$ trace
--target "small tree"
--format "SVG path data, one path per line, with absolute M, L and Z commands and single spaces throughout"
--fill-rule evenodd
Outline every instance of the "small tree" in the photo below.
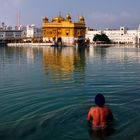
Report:
M 98 42 L 99 41 L 105 43 L 111 43 L 111 41 L 108 37 L 107 35 L 103 34 L 96 34 L 93 39 L 94 42 Z

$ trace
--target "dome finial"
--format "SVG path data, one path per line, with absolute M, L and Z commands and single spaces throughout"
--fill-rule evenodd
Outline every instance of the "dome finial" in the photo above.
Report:
M 71 21 L 71 15 L 68 13 L 66 16 L 66 20 Z
M 48 22 L 48 18 L 45 16 L 44 18 L 43 16 L 43 20 L 42 18 L 43 22 Z
M 79 22 L 85 22 L 85 20 L 83 16 L 80 16 L 79 18 Z
M 61 17 L 61 11 L 59 11 L 59 17 Z

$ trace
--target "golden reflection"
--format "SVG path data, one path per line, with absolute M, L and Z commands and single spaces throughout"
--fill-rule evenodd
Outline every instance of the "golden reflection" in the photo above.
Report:
M 80 70 L 84 71 L 85 65 L 85 53 L 80 52 L 75 48 L 68 47 L 66 48 L 50 48 L 52 47 L 45 48 L 44 46 L 43 51 L 43 61 L 44 69 L 47 74 L 50 73 L 51 73 L 56 76 L 65 76 L 72 75 L 73 71 L 77 69 Z M 83 52 L 85 52 L 84 50 Z
M 50 48 L 43 48 L 43 64 L 44 62 L 45 69 L 49 69 L 61 71 L 73 71 L 74 67 L 73 64 L 74 60 L 73 53 L 71 50 L 67 50 L 67 49 L 62 52 L 61 50 Z

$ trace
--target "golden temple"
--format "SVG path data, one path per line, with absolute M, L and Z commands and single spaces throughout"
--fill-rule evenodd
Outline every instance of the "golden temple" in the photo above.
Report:
M 65 18 L 64 19 L 61 15 L 57 16 L 59 17 L 53 18 L 49 21 L 50 20 L 46 17 L 43 18 L 42 25 L 42 31 L 43 41 L 55 41 L 53 40 L 58 41 L 56 40 L 61 39 L 63 43 L 68 44 L 74 44 L 75 40 L 79 38 L 85 38 L 86 27 L 85 26 L 85 20 L 83 16 L 81 16 L 79 17 L 79 21 L 77 22 L 73 22 L 70 14 L 67 14 Z

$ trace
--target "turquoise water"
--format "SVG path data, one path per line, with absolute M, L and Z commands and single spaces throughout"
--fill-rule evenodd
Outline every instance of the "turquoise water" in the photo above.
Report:
M 89 49 L 83 50 L 79 50 L 75 48 L 68 47 L 60 49 L 45 47 L 28 48 L 24 47 L 19 48 L 15 47 L 1 47 L 0 50 L 0 140 L 77 140 L 98 140 L 102 139 L 113 140 L 140 140 L 140 120 L 139 122 L 140 114 L 140 48 L 127 46 L 99 47 L 90 47 Z M 87 123 L 86 118 L 90 106 L 94 105 L 93 99 L 97 93 L 101 93 L 105 95 L 106 99 L 106 105 L 112 109 L 115 119 L 112 125 L 114 131 L 107 135 L 97 134 L 89 132 L 89 127 Z

